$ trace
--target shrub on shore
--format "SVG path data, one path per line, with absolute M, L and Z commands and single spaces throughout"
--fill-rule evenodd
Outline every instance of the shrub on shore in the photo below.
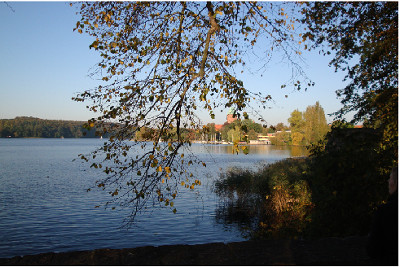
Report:
M 306 158 L 287 159 L 265 166 L 254 172 L 247 170 L 233 169 L 222 175 L 216 183 L 216 193 L 228 200 L 225 208 L 231 221 L 235 221 L 236 209 L 240 209 L 241 221 L 248 216 L 247 221 L 251 222 L 245 230 L 254 238 L 266 238 L 275 237 L 279 238 L 316 237 L 366 235 L 369 230 L 373 213 L 377 206 L 383 203 L 387 197 L 387 181 L 393 163 L 398 161 L 390 155 L 386 157 L 379 153 L 379 137 L 377 132 L 372 129 L 346 129 L 342 127 L 333 127 L 326 140 L 313 147 L 310 156 Z
M 308 158 L 302 158 L 300 159 L 288 159 L 264 166 L 255 172 L 236 168 L 232 169 L 221 175 L 220 179 L 216 183 L 216 191 L 218 195 L 227 198 L 227 203 L 226 212 L 231 213 L 226 216 L 234 220 L 234 216 L 238 215 L 237 211 L 240 210 L 240 218 L 237 222 L 243 223 L 243 218 L 247 217 L 248 223 L 247 227 L 243 229 L 253 238 L 277 237 L 277 238 L 288 237 L 296 237 L 301 235 L 310 217 L 310 213 L 312 208 L 311 195 L 308 184 L 305 178 L 308 171 Z
M 325 144 L 314 146 L 311 152 L 310 168 L 312 171 L 308 179 L 312 192 L 312 198 L 315 205 L 310 226 L 310 234 L 316 237 L 360 235 L 368 235 L 373 213 L 377 206 L 383 203 L 388 196 L 387 183 L 392 165 L 392 158 L 386 157 L 379 153 L 379 133 L 371 129 L 349 129 L 341 127 L 333 127 L 326 140 Z

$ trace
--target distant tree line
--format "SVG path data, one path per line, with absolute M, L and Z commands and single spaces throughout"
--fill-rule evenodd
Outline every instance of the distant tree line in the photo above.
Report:
M 275 135 L 269 139 L 273 145 L 308 145 L 315 143 L 324 138 L 329 129 L 326 120 L 323 108 L 317 103 L 313 106 L 308 106 L 305 112 L 294 110 L 288 120 L 290 127 L 280 123 L 268 127 L 255 122 L 250 119 L 237 120 L 231 123 L 225 123 L 221 129 L 217 130 L 214 123 L 209 123 L 200 129 L 181 129 L 181 134 L 184 139 L 191 141 L 199 140 L 206 141 L 246 142 L 250 140 L 257 140 L 259 135 L 264 136 L 271 133 Z M 32 117 L 17 117 L 13 119 L 4 119 L 0 120 L 0 137 L 27 138 L 27 137 L 36 138 L 93 138 L 101 136 L 105 137 L 109 136 L 100 129 L 98 129 L 89 123 L 81 121 L 48 120 Z M 159 134 L 157 130 L 150 127 L 142 127 L 136 132 L 134 141 L 149 141 Z M 171 128 L 166 134 L 171 138 L 177 138 L 176 128 Z M 120 125 L 116 124 L 112 127 L 120 127 Z M 167 141 L 167 137 L 163 138 L 160 138 Z
M 33 117 L 17 117 L 13 119 L 0 119 L 0 137 L 5 138 L 5 137 L 22 138 L 30 137 L 35 138 L 81 138 L 83 137 L 90 138 L 99 137 L 95 135 L 95 129 L 93 128 L 89 130 L 85 129 L 83 125 L 87 122 L 79 121 L 49 120 L 46 120 Z

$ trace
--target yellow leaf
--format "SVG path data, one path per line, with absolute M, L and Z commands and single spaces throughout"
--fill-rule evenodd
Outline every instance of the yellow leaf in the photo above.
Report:
M 157 170 L 158 172 L 162 172 L 162 167 L 160 165 Z

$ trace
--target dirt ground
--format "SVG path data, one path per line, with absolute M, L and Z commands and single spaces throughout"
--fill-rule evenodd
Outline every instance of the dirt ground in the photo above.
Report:
M 0 265 L 125 265 L 248 265 L 376 265 L 369 260 L 365 250 L 366 237 L 350 237 L 346 238 L 330 238 L 315 240 L 284 240 L 250 241 L 230 243 L 216 243 L 196 245 L 176 245 L 153 247 L 144 247 L 121 249 L 101 249 L 89 251 L 82 251 L 59 253 L 46 253 L 6 259 L 0 259 Z

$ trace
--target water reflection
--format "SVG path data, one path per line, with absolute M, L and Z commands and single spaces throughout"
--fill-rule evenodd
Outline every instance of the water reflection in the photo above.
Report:
M 299 157 L 308 155 L 308 151 L 307 151 L 306 147 L 298 146 L 285 146 L 263 145 L 247 145 L 248 150 L 248 154 L 261 155 L 272 154 L 279 155 L 283 155 L 293 157 Z M 204 152 L 206 151 L 213 154 L 236 154 L 236 150 L 237 151 L 233 145 L 222 145 L 200 144 L 195 144 L 191 147 L 197 152 Z M 242 149 L 243 145 L 239 145 L 239 154 L 245 154 Z

